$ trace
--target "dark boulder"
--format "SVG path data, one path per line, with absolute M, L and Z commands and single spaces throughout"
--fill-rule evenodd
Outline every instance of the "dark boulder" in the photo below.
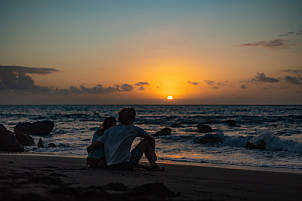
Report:
M 228 125 L 229 126 L 237 126 L 236 123 L 236 121 L 234 120 L 225 120 L 221 122 L 224 123 Z
M 217 134 L 206 134 L 206 135 L 199 139 L 197 142 L 203 144 L 215 144 L 223 142 L 223 138 L 221 138 L 221 136 Z
M 57 146 L 53 143 L 49 143 L 48 146 L 48 148 L 55 147 Z
M 31 146 L 35 144 L 33 138 L 30 136 L 26 134 L 19 133 L 18 132 L 15 136 L 19 143 L 24 146 Z
M 245 147 L 249 149 L 265 149 L 266 144 L 264 140 L 262 140 L 257 143 L 256 144 L 249 142 L 246 143 Z
M 11 131 L 8 131 L 1 123 L 0 126 L 0 151 L 9 152 L 20 152 L 24 151 L 24 149 L 23 147 L 18 141 Z
M 42 148 L 44 148 L 44 143 L 41 138 L 40 138 L 38 142 L 37 147 Z
M 170 135 L 171 133 L 171 129 L 169 128 L 163 128 L 163 129 L 152 135 L 155 136 L 161 136 Z
M 169 126 L 173 128 L 176 127 L 181 127 L 181 125 L 177 123 L 174 123 Z
M 197 126 L 199 134 L 200 133 L 204 133 L 213 132 L 212 128 L 210 126 L 202 124 L 198 124 Z
M 14 128 L 14 133 L 18 134 L 19 133 L 34 135 L 41 136 L 49 135 L 52 130 L 54 126 L 54 123 L 50 121 L 39 121 L 37 122 L 31 123 L 25 122 L 27 123 L 21 123 L 17 124 Z

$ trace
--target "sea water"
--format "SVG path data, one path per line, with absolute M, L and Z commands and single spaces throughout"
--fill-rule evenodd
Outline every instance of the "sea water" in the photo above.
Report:
M 137 112 L 136 125 L 146 130 L 149 134 L 153 134 L 165 127 L 169 127 L 172 129 L 171 135 L 156 137 L 156 150 L 159 160 L 166 161 L 199 164 L 213 164 L 225 166 L 252 167 L 280 168 L 287 170 L 302 170 L 302 106 L 291 105 L 287 106 L 231 105 L 133 105 Z M 55 127 L 49 136 L 32 136 L 37 144 L 40 137 L 46 145 L 54 142 L 58 147 L 46 148 L 37 148 L 36 145 L 25 147 L 28 153 L 86 157 L 86 147 L 90 144 L 94 131 L 106 117 L 113 116 L 117 118 L 120 109 L 131 105 L 0 105 L 0 123 L 13 132 L 13 127 L 19 123 L 49 120 L 54 122 Z M 201 144 L 197 141 L 206 134 L 199 133 L 196 126 L 200 123 L 208 125 L 215 131 L 211 133 L 219 135 L 224 142 L 216 144 Z M 265 149 L 245 149 L 246 142 L 256 142 L 264 139 L 266 145 Z M 222 122 L 226 120 L 234 120 L 237 124 L 233 127 Z M 176 123 L 176 127 L 170 126 Z M 138 142 L 138 138 L 134 144 Z

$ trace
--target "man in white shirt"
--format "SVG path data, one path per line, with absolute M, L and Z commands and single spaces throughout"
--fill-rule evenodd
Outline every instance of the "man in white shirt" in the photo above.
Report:
M 91 145 L 87 147 L 87 151 L 93 150 L 100 146 L 104 146 L 105 155 L 108 167 L 115 169 L 133 169 L 138 163 L 144 153 L 150 164 L 150 168 L 153 170 L 160 170 L 159 166 L 155 162 L 157 158 L 154 151 L 155 147 L 155 141 L 153 137 L 148 134 L 142 129 L 134 125 L 133 125 L 136 115 L 135 108 L 123 108 L 119 113 L 119 118 L 120 124 L 117 125 L 106 130 L 104 134 L 97 141 Z M 144 138 L 130 153 L 131 146 L 133 142 L 136 137 L 142 137 Z

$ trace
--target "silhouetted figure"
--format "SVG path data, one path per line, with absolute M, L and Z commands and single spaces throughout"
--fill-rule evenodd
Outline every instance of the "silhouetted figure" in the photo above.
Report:
M 86 159 L 86 164 L 91 167 L 106 167 L 106 160 L 104 150 L 104 146 L 101 146 L 100 148 L 93 150 L 88 153 L 88 157 Z M 116 125 L 116 119 L 113 117 L 107 117 L 109 118 L 105 118 L 104 122 L 100 125 L 100 127 L 96 129 L 93 136 L 92 143 L 94 143 L 98 138 L 104 134 L 105 130 L 106 130 L 111 127 Z
M 104 146 L 105 155 L 107 162 L 108 167 L 114 169 L 132 169 L 136 166 L 144 153 L 150 164 L 150 169 L 155 170 L 161 170 L 156 163 L 156 156 L 154 152 L 155 148 L 155 141 L 153 137 L 148 134 L 142 129 L 134 125 L 133 124 L 136 117 L 136 113 L 135 109 L 131 108 L 123 108 L 119 113 L 119 118 L 120 124 L 117 125 L 107 130 L 96 142 L 86 148 L 88 151 L 95 150 L 97 147 Z M 144 138 L 130 153 L 131 146 L 133 142 L 136 137 L 142 137 Z

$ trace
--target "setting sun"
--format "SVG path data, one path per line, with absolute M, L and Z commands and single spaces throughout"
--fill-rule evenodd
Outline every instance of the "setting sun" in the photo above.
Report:
M 173 96 L 167 96 L 167 100 L 173 100 Z

